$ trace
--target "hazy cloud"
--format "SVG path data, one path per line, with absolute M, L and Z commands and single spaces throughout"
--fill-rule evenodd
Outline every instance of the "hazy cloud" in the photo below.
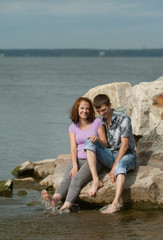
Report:
M 162 38 L 163 39 L 162 25 L 163 19 L 163 0 L 106 0 L 0 0 L 0 33 L 1 31 L 0 48 L 6 48 L 19 47 L 24 48 L 32 47 L 63 48 L 67 47 L 94 48 L 138 48 L 143 46 L 150 47 L 159 47 L 163 46 Z
M 0 13 L 5 14 L 13 14 L 30 15 L 28 14 L 45 15 L 70 16 L 83 16 L 87 15 L 90 16 L 94 15 L 101 16 L 112 14 L 117 14 L 129 16 L 141 16 L 139 15 L 158 17 L 162 12 L 160 8 L 152 11 L 147 10 L 150 5 L 150 0 L 140 1 L 114 0 L 66 0 L 26 0 L 0 0 Z M 153 4 L 157 5 L 157 1 L 159 0 L 155 0 Z M 144 9 L 144 8 L 148 2 L 148 8 Z

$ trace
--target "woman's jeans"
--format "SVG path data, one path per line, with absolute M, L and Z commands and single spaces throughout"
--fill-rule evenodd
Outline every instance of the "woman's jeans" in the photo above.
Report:
M 119 151 L 117 151 L 114 153 L 113 153 L 107 148 L 98 142 L 94 143 L 90 142 L 88 138 L 85 142 L 85 148 L 84 146 L 85 151 L 88 150 L 90 150 L 94 152 L 95 153 L 98 160 L 99 161 L 106 167 L 111 169 L 115 161 Z M 132 170 L 136 168 L 136 155 L 135 151 L 131 152 L 129 152 L 127 151 L 125 155 L 120 159 L 115 168 L 115 177 L 119 174 L 125 174 L 126 176 L 127 171 Z

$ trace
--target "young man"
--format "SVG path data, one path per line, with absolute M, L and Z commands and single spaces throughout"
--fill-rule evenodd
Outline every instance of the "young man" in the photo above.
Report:
M 87 158 L 89 162 L 92 161 L 92 164 L 96 165 L 96 156 L 98 161 L 102 162 L 105 166 L 111 169 L 110 174 L 110 179 L 112 183 L 116 181 L 116 190 L 115 197 L 111 205 L 101 212 L 104 214 L 108 214 L 120 211 L 121 206 L 120 202 L 124 187 L 126 174 L 130 170 L 135 169 L 136 165 L 136 153 L 134 149 L 135 146 L 132 131 L 131 121 L 129 117 L 124 113 L 118 112 L 111 108 L 110 100 L 108 96 L 104 94 L 98 94 L 94 99 L 93 104 L 96 109 L 97 113 L 101 116 L 105 126 L 108 143 L 108 147 L 106 148 L 100 144 L 97 139 L 95 142 L 91 142 L 88 140 L 86 140 L 85 147 L 87 154 Z M 94 186 L 94 192 L 91 194 L 94 195 L 97 191 L 98 185 L 96 189 Z M 92 176 L 94 174 L 92 171 Z

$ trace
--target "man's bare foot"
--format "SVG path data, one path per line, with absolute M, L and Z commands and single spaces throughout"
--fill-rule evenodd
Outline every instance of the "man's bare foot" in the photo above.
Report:
M 48 194 L 46 190 L 43 190 L 41 194 L 42 199 L 49 202 L 51 206 L 55 206 L 54 207 L 56 206 L 55 202 L 53 198 L 50 194 Z
M 120 208 L 123 206 L 120 204 L 115 204 L 113 203 L 111 204 L 105 209 L 100 212 L 103 214 L 110 214 L 120 211 Z
M 89 191 L 89 196 L 94 196 L 96 194 L 97 190 L 103 186 L 103 184 L 100 180 L 97 182 L 92 182 L 92 186 L 90 190 Z

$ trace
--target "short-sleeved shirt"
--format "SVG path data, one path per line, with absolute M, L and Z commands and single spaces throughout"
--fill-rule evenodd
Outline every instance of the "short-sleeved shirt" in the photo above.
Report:
M 98 138 L 98 128 L 103 125 L 102 119 L 96 118 L 95 119 L 92 123 L 90 123 L 89 127 L 85 130 L 81 130 L 78 123 L 76 125 L 75 123 L 71 124 L 69 128 L 69 132 L 75 134 L 77 146 L 77 157 L 80 158 L 85 159 L 87 158 L 86 153 L 84 150 L 85 140 L 92 136 L 97 136 Z
M 129 147 L 128 151 L 135 151 L 134 149 L 135 145 L 132 130 L 131 120 L 129 116 L 121 112 L 119 112 L 115 110 L 113 110 L 113 113 L 111 121 L 110 128 L 108 128 L 107 123 L 105 119 L 102 119 L 104 123 L 106 130 L 107 137 L 109 149 L 114 153 L 116 151 L 120 149 L 121 143 L 121 138 L 129 138 Z

